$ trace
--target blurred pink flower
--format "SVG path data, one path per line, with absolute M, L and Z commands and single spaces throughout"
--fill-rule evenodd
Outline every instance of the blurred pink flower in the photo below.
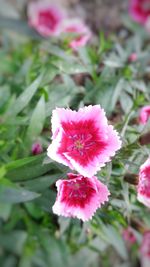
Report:
M 128 59 L 129 62 L 136 62 L 138 57 L 137 58 L 137 53 L 133 52 L 134 53 L 131 53 Z
M 149 267 L 150 265 L 150 230 L 148 231 L 147 231 L 144 233 L 142 243 L 140 248 L 141 260 L 142 267 Z
M 40 0 L 38 1 L 34 1 L 29 3 L 28 6 L 28 14 L 29 24 L 39 32 L 42 36 L 47 37 L 52 36 L 56 36 L 60 34 L 61 30 L 61 24 L 63 19 L 63 15 L 61 11 L 58 7 L 55 6 L 50 4 L 47 0 Z
M 150 15 L 150 0 L 130 0 L 129 8 L 129 12 L 133 20 L 141 24 L 145 25 Z
M 64 32 L 69 33 L 75 34 L 74 35 L 74 36 L 71 42 L 70 41 L 70 46 L 73 50 L 77 50 L 80 46 L 81 47 L 85 46 L 90 39 L 91 37 L 91 32 L 89 28 L 84 24 L 84 22 L 78 19 L 69 19 L 65 21 L 64 22 L 64 27 L 63 25 L 64 31 Z
M 139 175 L 139 182 L 137 188 L 138 195 L 137 196 L 138 200 L 145 205 L 149 207 L 150 207 L 150 156 L 142 166 L 141 164 Z
M 41 154 L 43 151 L 42 145 L 38 142 L 37 142 L 33 144 L 32 147 L 32 154 L 34 155 Z
M 131 227 L 126 227 L 128 228 L 124 229 L 122 235 L 124 240 L 128 242 L 128 244 L 134 244 L 136 242 L 136 238 L 134 233 Z
M 85 107 L 81 108 L 77 111 L 72 111 L 71 109 L 57 108 L 53 111 L 52 120 L 52 132 L 53 134 L 52 139 L 53 139 L 52 143 L 48 148 L 47 155 L 51 158 L 69 167 L 78 171 L 82 175 L 86 177 L 90 177 L 94 175 L 99 169 L 105 165 L 105 163 L 110 161 L 112 156 L 114 156 L 116 151 L 121 148 L 121 142 L 117 132 L 113 128 L 110 124 L 109 126 L 106 118 L 104 110 L 98 105 L 90 106 Z
M 150 106 L 146 106 L 142 108 L 141 108 L 139 116 L 139 122 L 142 124 L 146 124 L 150 116 Z
M 97 178 L 98 177 L 87 178 L 80 175 L 70 173 L 67 180 L 58 180 L 56 183 L 57 188 L 58 192 L 56 201 L 53 207 L 52 208 L 54 213 L 58 215 L 61 215 L 67 217 L 76 217 L 81 220 L 86 221 L 92 218 L 97 209 L 101 207 L 101 205 L 105 203 L 104 202 L 108 201 L 109 192 L 106 186 L 100 182 Z

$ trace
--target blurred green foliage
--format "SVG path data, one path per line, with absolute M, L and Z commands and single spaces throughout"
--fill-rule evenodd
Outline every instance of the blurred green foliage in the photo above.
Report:
M 134 121 L 138 117 L 139 107 L 150 103 L 150 78 L 149 74 L 150 66 L 150 46 L 145 36 L 134 29 L 129 24 L 131 33 L 129 37 L 120 41 L 117 37 L 111 36 L 107 40 L 102 32 L 97 43 L 81 49 L 77 53 L 73 53 L 66 45 L 64 40 L 44 40 L 20 22 L 18 32 L 24 35 L 19 35 L 13 32 L 2 31 L 0 53 L 0 173 L 0 267 L 47 267 L 54 266 L 61 267 L 65 266 L 72 267 L 105 267 L 114 266 L 119 267 L 136 266 L 138 249 L 142 234 L 135 228 L 138 244 L 129 249 L 122 238 L 122 229 L 135 220 L 149 227 L 150 216 L 145 207 L 136 200 L 136 191 L 135 187 L 124 182 L 123 177 L 126 172 L 138 172 L 140 166 L 149 154 L 148 146 L 141 146 L 138 141 L 141 134 L 149 130 L 149 123 L 144 128 Z M 82 224 L 79 220 L 54 216 L 51 209 L 56 197 L 55 181 L 66 176 L 68 169 L 60 164 L 52 161 L 46 157 L 46 150 L 50 142 L 51 134 L 50 119 L 52 111 L 55 107 L 69 107 L 75 109 L 90 104 L 100 104 L 105 110 L 109 120 L 120 133 L 123 141 L 123 146 L 111 163 L 107 164 L 99 173 L 99 178 L 107 184 L 111 193 L 110 202 L 98 211 L 91 221 Z M 32 157 L 31 148 L 32 144 L 37 141 L 41 141 L 45 153 Z M 129 62 L 128 58 L 133 51 L 139 56 L 136 62 Z M 14 30 L 18 24 L 4 21 L 4 25 Z

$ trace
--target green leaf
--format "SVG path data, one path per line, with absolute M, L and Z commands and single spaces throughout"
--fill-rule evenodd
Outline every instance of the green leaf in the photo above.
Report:
M 52 207 L 56 199 L 56 193 L 53 191 L 49 189 L 48 189 L 42 193 L 41 197 L 38 198 L 34 200 L 34 204 L 35 202 L 36 204 L 37 205 L 43 210 L 49 213 L 52 213 Z
M 8 220 L 9 217 L 11 212 L 11 208 L 12 206 L 10 204 L 6 203 L 0 203 L 0 219 L 1 217 L 4 221 Z
M 64 175 L 59 173 L 58 174 L 50 175 L 52 174 L 42 176 L 32 180 L 22 182 L 22 184 L 26 189 L 37 192 L 42 192 L 48 188 L 55 182 L 59 179 L 63 178 Z
M 23 34 L 28 36 L 32 39 L 36 39 L 40 40 L 43 39 L 36 31 L 29 27 L 29 26 L 26 21 L 18 20 L 19 19 L 10 18 L 0 17 L 0 28 L 5 29 L 6 31 L 6 29 L 14 31 L 20 34 Z
M 85 247 L 81 249 L 70 258 L 69 267 L 97 267 L 101 266 L 99 264 L 99 257 L 98 253 L 97 253 L 86 247 Z
M 109 244 L 111 244 L 116 250 L 121 257 L 125 260 L 127 259 L 127 251 L 125 245 L 121 236 L 113 226 L 109 225 L 105 226 L 104 224 L 103 226 L 103 230 L 105 238 Z
M 45 154 L 40 154 L 42 155 L 39 155 L 15 161 L 6 165 L 5 165 L 7 173 L 6 171 L 6 173 L 8 178 L 13 181 L 18 181 L 29 180 L 40 176 L 46 173 L 51 170 L 55 170 L 57 169 L 56 164 L 52 161 L 48 164 L 43 164 L 43 161 L 45 157 Z
M 16 254 L 17 255 L 21 255 L 25 242 L 27 238 L 27 233 L 24 231 L 20 230 L 16 230 L 11 232 L 5 233 L 1 233 L 0 236 L 0 246 L 5 249 L 11 252 Z
M 59 266 L 64 267 L 67 265 L 68 253 L 65 244 L 61 239 L 59 240 L 58 240 L 51 236 L 50 237 L 48 231 L 47 233 L 42 232 L 39 237 L 40 241 L 41 244 L 45 252 L 46 262 L 47 260 L 48 266 Z
M 5 166 L 1 166 L 3 167 L 0 167 L 0 179 L 4 177 L 6 173 L 6 171 Z
M 36 140 L 36 139 L 40 134 L 43 128 L 45 119 L 45 101 L 43 96 L 42 96 L 36 106 L 33 112 L 31 117 L 29 126 L 27 130 L 26 139 L 26 143 L 30 145 L 32 142 Z
M 111 101 L 112 109 L 113 110 L 114 109 L 119 98 L 121 93 L 122 93 L 125 83 L 124 79 L 120 79 L 117 84 L 116 87 L 115 89 L 114 87 L 114 90 Z
M 0 191 L 0 202 L 3 203 L 10 203 L 12 204 L 24 202 L 32 200 L 40 196 L 40 195 L 34 192 L 26 190 L 20 187 L 17 188 L 11 187 L 7 185 L 1 184 Z
M 24 205 L 26 208 L 31 217 L 36 218 L 34 219 L 38 219 L 42 217 L 44 212 L 42 211 L 40 207 L 36 204 L 32 202 L 28 202 L 24 203 Z
M 10 91 L 9 86 L 5 85 L 5 86 L 2 87 L 1 85 L 0 90 L 0 109 L 4 106 L 10 97 Z
M 25 89 L 25 90 L 16 100 L 14 104 L 10 109 L 8 112 L 9 115 L 12 115 L 10 114 L 16 115 L 22 111 L 28 104 L 29 103 L 33 96 L 36 92 L 42 80 L 43 75 L 42 74 L 36 79 L 35 79 L 31 85 Z
M 115 89 L 111 86 L 108 86 L 107 90 L 106 88 L 104 89 L 102 88 L 97 91 L 95 95 L 96 95 L 96 103 L 101 105 L 105 110 L 108 113 L 112 111 L 111 101 L 113 94 L 113 90 Z
M 131 109 L 133 105 L 133 103 L 132 99 L 127 93 L 123 92 L 122 92 L 120 96 L 120 103 L 122 108 L 125 113 L 128 113 Z

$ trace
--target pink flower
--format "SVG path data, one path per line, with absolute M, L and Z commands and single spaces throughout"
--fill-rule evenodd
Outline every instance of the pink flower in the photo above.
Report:
M 138 57 L 137 58 L 137 54 L 136 53 L 132 53 L 132 55 L 131 53 L 128 59 L 129 62 L 136 62 Z
M 28 4 L 28 12 L 29 24 L 39 32 L 42 36 L 47 37 L 52 36 L 56 36 L 60 34 L 61 30 L 61 25 L 63 17 L 63 15 L 61 11 L 55 6 L 53 6 L 46 0 L 40 0 L 38 1 L 34 1 Z
M 137 188 L 138 193 L 137 197 L 139 201 L 143 203 L 145 205 L 149 207 L 150 207 L 150 157 L 149 157 L 144 164 L 140 167 L 139 178 L 139 182 Z
M 150 106 L 146 106 L 142 108 L 141 107 L 139 118 L 139 122 L 142 124 L 146 124 L 150 116 Z
M 78 171 L 82 175 L 86 177 L 90 177 L 94 175 L 99 169 L 105 165 L 105 163 L 110 161 L 112 156 L 114 156 L 116 151 L 121 148 L 121 142 L 119 138 L 118 134 L 113 128 L 110 124 L 109 126 L 106 118 L 104 110 L 98 105 L 90 106 L 92 105 L 82 108 L 77 111 L 72 111 L 71 109 L 57 108 L 53 111 L 52 120 L 52 132 L 53 134 L 52 139 L 53 139 L 52 143 L 48 148 L 48 156 L 53 159 L 69 167 Z
M 128 244 L 134 244 L 136 242 L 136 238 L 134 233 L 131 227 L 126 227 L 128 228 L 124 229 L 122 235 L 124 240 L 128 242 Z
M 43 151 L 42 145 L 38 142 L 37 142 L 33 144 L 32 147 L 32 154 L 34 155 L 41 154 Z
M 98 177 L 87 178 L 81 175 L 73 174 L 71 173 L 67 175 L 69 179 L 65 180 L 58 180 L 56 183 L 57 188 L 58 192 L 56 201 L 53 207 L 52 208 L 54 213 L 58 215 L 61 215 L 67 217 L 76 217 L 81 220 L 86 221 L 92 218 L 97 209 L 101 207 L 101 205 L 105 203 L 104 202 L 108 201 L 109 192 L 106 186 L 100 182 L 97 178 Z
M 145 24 L 147 21 L 150 15 L 150 0 L 130 0 L 129 12 L 133 20 L 141 24 L 145 25 Z
M 76 50 L 80 47 L 81 47 L 85 46 L 90 39 L 91 37 L 91 32 L 88 27 L 84 24 L 84 22 L 78 19 L 74 19 L 70 20 L 65 20 L 64 23 L 64 32 L 69 33 L 75 34 L 73 39 L 70 43 L 70 47 L 74 50 Z
M 147 231 L 144 233 L 142 243 L 140 249 L 141 259 L 142 267 L 149 267 L 150 259 L 150 230 L 148 231 Z

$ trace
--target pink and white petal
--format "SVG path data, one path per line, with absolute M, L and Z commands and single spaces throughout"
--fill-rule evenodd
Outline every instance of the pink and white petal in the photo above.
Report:
M 95 194 L 95 195 L 91 200 L 89 205 L 86 205 L 85 209 L 84 210 L 84 221 L 86 221 L 92 218 L 92 217 L 98 208 L 100 208 L 102 204 L 103 204 L 109 200 L 108 197 L 110 194 L 109 190 L 108 190 L 107 186 L 100 182 L 96 177 L 92 177 L 91 179 L 94 179 L 97 187 L 97 194 Z
M 110 157 L 114 156 L 117 150 L 119 150 L 121 147 L 122 142 L 121 141 L 117 131 L 115 130 L 114 129 L 112 125 L 109 125 L 107 128 L 107 134 L 108 138 L 107 141 L 107 145 L 104 150 L 99 157 L 98 156 L 100 162 L 102 162 L 102 163 L 107 161 L 107 157 L 109 162 Z
M 84 47 L 86 45 L 90 38 L 88 35 L 83 35 L 85 36 L 80 37 L 80 40 L 76 39 L 72 40 L 69 45 L 72 49 L 76 51 L 76 49 L 77 51 L 79 47 Z
M 146 197 L 145 195 L 138 193 L 137 197 L 138 201 L 142 203 L 146 206 L 150 208 L 150 198 Z
M 96 159 L 98 158 L 96 158 L 90 162 L 89 161 L 85 167 L 85 165 L 83 166 L 77 161 L 73 159 L 70 155 L 70 153 L 64 153 L 65 156 L 71 164 L 75 170 L 81 174 L 82 175 L 89 178 L 90 177 L 92 177 L 100 168 L 99 163 Z M 101 163 L 101 167 L 106 165 L 103 163 Z
M 57 215 L 61 215 L 67 217 L 76 217 L 81 220 L 86 221 L 92 218 L 92 217 L 98 208 L 107 201 L 108 201 L 109 192 L 106 186 L 99 181 L 96 177 L 91 177 L 93 178 L 89 178 L 94 189 L 95 189 L 95 193 L 93 197 L 88 201 L 90 202 L 86 204 L 84 208 L 78 207 L 76 205 L 74 206 L 69 206 L 68 207 L 67 202 L 61 202 L 60 200 L 61 192 L 59 196 L 59 193 L 53 208 L 53 212 L 57 214 Z M 56 182 L 56 187 L 57 185 L 58 192 L 60 192 L 63 182 L 64 181 L 60 180 Z
M 71 163 L 63 154 L 59 153 L 58 154 L 58 149 L 61 145 L 62 136 L 62 132 L 60 131 L 57 136 L 49 146 L 47 149 L 47 156 L 56 161 L 70 167 L 72 170 L 73 168 L 73 167 Z
M 87 25 L 81 20 L 79 19 L 64 19 L 63 24 L 62 22 L 63 26 L 63 31 L 65 32 L 83 35 L 90 35 L 91 37 L 91 32 Z
M 122 144 L 122 143 L 119 136 L 117 131 L 115 130 L 114 129 L 112 125 L 109 125 L 107 129 L 108 131 L 108 147 L 107 145 L 108 154 L 110 157 L 114 156 L 116 151 L 120 149 Z
M 105 166 L 106 162 L 108 162 L 110 161 L 112 156 L 114 156 L 116 151 L 121 148 L 121 142 L 118 135 L 117 131 L 114 130 L 112 125 L 111 127 L 111 125 L 106 128 L 108 129 L 107 142 L 108 144 L 100 154 L 101 155 L 96 155 L 95 158 L 90 161 L 90 159 L 87 163 L 87 165 L 82 166 L 79 161 L 76 160 L 72 158 L 70 153 L 64 153 L 64 155 L 75 169 L 81 174 L 86 177 L 91 177 L 95 174 L 101 169 L 101 167 Z
M 52 126 L 53 126 L 52 130 L 53 134 L 59 126 L 60 127 L 62 122 L 75 122 L 85 120 L 94 120 L 96 124 L 97 128 L 102 128 L 106 126 L 107 124 L 107 118 L 106 118 L 104 110 L 99 106 L 101 105 L 93 105 L 95 106 L 90 105 L 89 106 L 81 108 L 80 108 L 78 112 L 76 111 L 72 111 L 71 109 L 57 108 L 53 111 L 52 120 Z
M 144 172 L 144 170 L 147 169 L 145 168 L 150 166 L 150 157 L 144 162 L 145 163 L 141 165 L 140 169 L 140 173 Z
M 31 26 L 37 26 L 38 22 L 38 18 L 39 8 L 37 3 L 36 2 L 32 2 L 28 4 L 27 13 L 28 13 L 29 23 Z
M 139 116 L 139 122 L 142 124 L 146 124 L 150 116 L 150 106 L 146 106 L 142 108 L 141 108 Z
M 104 130 L 103 128 L 107 126 L 107 120 L 104 109 L 102 109 L 100 105 L 93 105 L 95 106 L 90 105 L 83 108 L 80 108 L 78 112 L 78 116 L 80 120 L 80 117 L 85 120 L 92 120 L 94 121 L 96 126 L 97 126 L 97 129 L 101 129 Z
M 60 128 L 62 128 L 62 124 L 63 122 L 67 122 L 76 121 L 76 111 L 72 111 L 71 109 L 60 108 L 56 108 L 54 111 L 53 109 L 51 122 L 52 124 L 52 128 L 53 138 L 55 138 L 56 137 L 58 133 Z

